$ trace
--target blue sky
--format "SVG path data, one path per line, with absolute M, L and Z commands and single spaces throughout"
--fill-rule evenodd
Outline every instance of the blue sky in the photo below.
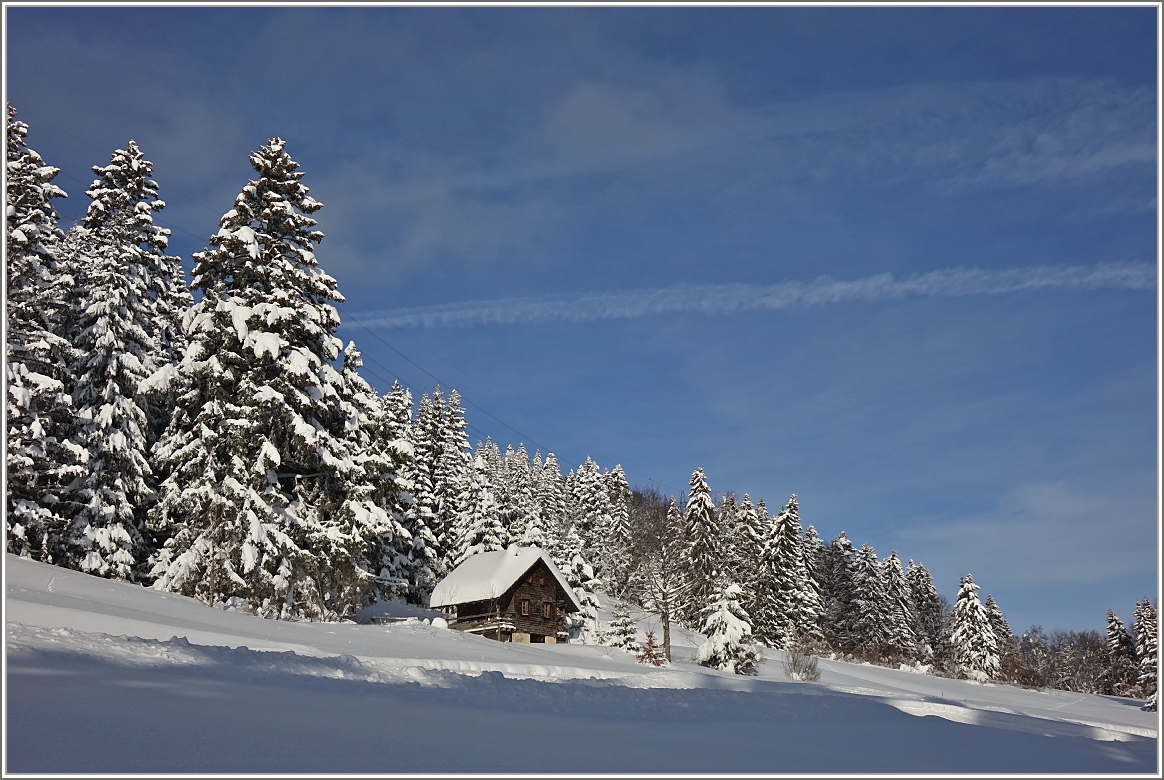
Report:
M 713 489 L 762 496 L 774 510 L 796 491 L 805 524 L 926 563 L 949 598 L 966 572 L 1000 603 L 1015 629 L 1102 627 L 1108 607 L 1130 621 L 1134 602 L 1157 590 L 1157 24 L 1155 8 L 31 8 L 7 5 L 7 96 L 30 126 L 29 143 L 62 172 L 66 217 L 83 214 L 90 167 L 133 138 L 154 163 L 177 255 L 199 251 L 251 173 L 246 156 L 272 135 L 283 136 L 324 209 L 317 215 L 326 237 L 317 254 L 346 296 L 342 337 L 355 339 L 368 358 L 368 376 L 382 391 L 398 376 L 418 396 L 439 381 L 465 395 L 472 436 L 555 451 L 565 465 L 593 455 L 604 468 L 621 462 L 631 482 L 683 490 L 693 467 L 704 466 Z

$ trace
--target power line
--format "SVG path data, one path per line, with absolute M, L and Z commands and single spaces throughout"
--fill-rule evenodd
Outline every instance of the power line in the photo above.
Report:
M 362 328 L 439 384 L 451 387 L 451 383 L 445 382 L 415 362 L 366 325 L 357 319 L 348 317 L 349 322 Z M 547 453 L 553 452 L 553 450 L 524 435 L 475 403 L 465 399 L 466 404 L 471 406 L 495 420 L 527 441 Z M 583 454 L 589 456 L 593 454 L 589 451 L 587 447 L 571 437 L 557 431 L 551 426 L 524 412 L 526 417 L 554 432 L 558 433 L 575 444 Z M 415 343 L 430 354 L 443 362 L 458 373 L 467 374 L 439 355 L 418 340 L 410 336 Z M 649 481 L 669 490 L 675 495 L 679 495 L 682 491 L 677 491 L 672 487 L 654 478 L 648 477 Z M 584 461 L 575 461 L 571 462 L 567 461 L 567 465 L 572 465 L 576 468 L 581 466 Z M 498 392 L 489 388 L 495 396 L 500 397 Z M 373 361 L 391 373 L 383 364 Z
M 355 324 L 362 328 L 373 337 L 437 383 L 452 387 L 452 384 L 441 379 L 413 360 L 377 333 L 362 323 L 356 321 Z M 474 402 L 464 398 L 465 405 L 470 406 L 487 416 L 517 435 L 522 441 L 526 441 L 547 453 L 554 451 L 532 437 L 528 436 L 494 415 L 490 412 Z M 575 461 L 575 465 L 582 464 Z
M 365 361 L 364 367 L 367 372 L 377 378 L 384 380 L 391 379 L 405 385 L 404 379 L 383 364 L 371 357 L 361 353 Z M 466 420 L 466 429 L 476 434 L 479 441 L 483 442 L 487 440 L 491 440 L 491 435 L 471 424 Z M 369 367 L 368 363 L 374 364 L 384 372 L 383 374 Z
M 395 329 L 410 339 L 419 347 L 454 371 L 468 378 L 505 404 L 503 396 L 484 381 L 461 369 L 397 326 L 393 325 Z M 39 124 L 72 139 L 101 155 L 107 153 L 95 145 L 65 129 L 59 124 L 31 110 L 21 108 L 20 112 L 36 119 Z M 521 441 L 526 441 L 548 454 L 553 450 L 517 429 L 471 400 L 464 398 L 463 402 L 517 435 Z M 354 319 L 350 321 L 359 326 L 410 364 L 438 383 L 453 388 L 453 383 L 445 382 L 406 355 L 362 322 Z M 574 445 L 585 455 L 590 456 L 588 448 L 579 441 L 524 411 L 516 410 L 521 414 L 551 432 L 563 437 Z M 218 217 L 218 212 L 188 193 L 167 184 L 167 190 L 173 192 Z M 172 230 L 176 230 L 198 241 L 204 241 L 203 237 L 171 221 L 155 218 L 157 223 Z M 482 441 L 492 439 L 489 435 L 466 421 L 466 428 L 482 437 Z M 390 376 L 403 383 L 400 377 L 382 364 L 365 355 L 365 359 L 377 364 Z M 84 187 L 88 186 L 85 181 L 61 170 L 60 175 Z M 82 218 L 60 213 L 76 222 Z M 583 462 L 575 461 L 573 465 L 580 467 Z M 516 408 L 507 404 L 511 410 Z
M 153 215 L 153 221 L 163 226 L 183 233 L 199 241 L 203 241 L 203 238 L 176 224 L 160 218 L 156 216 L 157 212 Z M 61 170 L 59 175 L 69 180 L 76 182 L 82 186 L 87 187 L 84 181 L 77 178 Z M 75 216 L 66 213 L 58 208 L 58 212 L 63 216 L 75 222 L 80 222 L 85 216 Z
M 397 325 L 389 323 L 390 327 L 406 337 L 432 357 L 437 359 L 456 372 L 466 377 L 479 386 L 486 390 L 512 410 L 516 411 L 551 432 L 569 441 L 583 452 L 588 452 L 588 448 L 576 439 L 558 430 L 548 423 L 532 415 L 505 402 L 503 395 L 491 387 L 479 377 L 470 374 L 466 371 L 457 367 L 438 353 L 430 346 L 422 342 Z M 368 327 L 359 321 L 358 317 L 354 318 L 349 316 L 348 320 L 363 327 L 368 331 Z M 601 452 L 593 454 L 601 456 Z

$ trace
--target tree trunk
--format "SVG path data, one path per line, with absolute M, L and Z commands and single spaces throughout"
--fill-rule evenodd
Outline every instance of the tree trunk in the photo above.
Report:
M 670 615 L 668 610 L 661 615 L 663 630 L 663 645 L 665 657 L 669 663 L 671 660 L 670 623 Z

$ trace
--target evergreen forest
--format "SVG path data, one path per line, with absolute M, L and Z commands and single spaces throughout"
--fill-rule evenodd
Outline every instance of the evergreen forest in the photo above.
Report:
M 843 532 L 829 542 L 802 521 L 795 493 L 771 510 L 761 497 L 712 489 L 703 468 L 694 468 L 684 495 L 669 495 L 652 486 L 632 488 L 619 464 L 604 468 L 591 459 L 564 472 L 555 455 L 485 440 L 470 444 L 463 400 L 457 391 L 436 386 L 416 396 L 398 383 L 380 395 L 364 377 L 361 351 L 337 337 L 343 295 L 315 254 L 323 237 L 312 215 L 321 209 L 281 138 L 272 138 L 249 158 L 252 170 L 186 277 L 180 258 L 167 254 L 169 231 L 154 220 L 165 205 L 148 159 L 132 140 L 95 168 L 84 218 L 65 229 L 52 202 L 66 193 L 53 182 L 58 172 L 27 145 L 28 126 L 7 106 L 6 533 L 8 553 L 241 609 L 269 619 L 353 621 L 363 607 L 391 598 L 425 606 L 436 583 L 470 556 L 515 544 L 546 549 L 585 608 L 570 619 L 575 640 L 621 647 L 653 663 L 666 663 L 672 623 L 708 635 L 698 662 L 747 675 L 763 661 L 763 649 L 920 669 L 935 674 L 1137 698 L 1156 709 L 1157 605 L 1144 598 L 1129 629 L 1110 611 L 1106 637 L 1097 631 L 1014 634 L 997 602 L 966 574 L 952 603 L 941 596 L 924 564 L 854 542 Z M 607 627 L 597 623 L 601 594 L 661 616 L 661 645 L 639 648 L 627 605 Z

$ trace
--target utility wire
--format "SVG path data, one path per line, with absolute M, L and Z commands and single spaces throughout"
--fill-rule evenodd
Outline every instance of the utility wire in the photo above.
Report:
M 188 230 L 167 220 L 164 220 L 157 216 L 158 212 L 154 212 L 152 216 L 153 221 L 163 226 L 183 233 L 199 241 L 203 241 L 204 239 Z M 89 185 L 82 180 L 61 170 L 58 175 L 71 181 L 76 182 L 86 189 Z M 60 214 L 76 223 L 84 220 L 84 215 L 78 217 L 65 213 L 63 210 L 57 209 Z
M 443 357 L 431 347 L 413 336 L 404 329 L 394 324 L 388 324 L 397 332 L 409 339 L 427 354 L 443 363 L 451 369 L 465 377 L 475 384 L 483 388 L 512 410 L 517 412 L 532 421 L 573 444 L 581 451 L 599 457 L 603 457 L 601 453 L 590 452 L 585 445 L 546 422 L 534 416 L 507 403 L 501 393 L 491 387 L 478 376 L 471 375 L 466 371 L 457 367 L 450 361 Z M 368 329 L 358 318 L 349 316 L 348 321 Z
M 452 384 L 444 381 L 417 363 L 402 352 L 377 333 L 362 323 L 356 321 L 355 324 L 362 328 L 373 337 L 437 383 L 452 387 Z M 492 419 L 517 435 L 522 441 L 526 441 L 547 453 L 554 451 L 535 439 L 523 433 L 494 415 L 474 402 L 467 399 L 462 399 L 466 404 Z
M 381 380 L 393 380 L 405 385 L 405 380 L 386 366 L 373 358 L 361 353 L 365 361 L 364 368 L 370 375 Z M 471 424 L 466 420 L 465 422 L 467 430 L 473 432 L 481 443 L 488 440 L 492 440 L 491 435 Z M 373 364 L 381 370 L 374 369 L 369 366 L 369 363 Z
M 397 326 L 393 325 L 394 329 L 403 334 L 432 356 L 453 370 L 465 376 L 504 403 L 502 395 L 478 377 L 473 377 Z M 74 140 L 99 154 L 107 153 L 90 142 L 75 135 L 37 112 L 22 108 L 18 113 L 27 115 L 37 120 L 38 126 L 42 125 Z M 442 380 L 406 355 L 358 319 L 349 318 L 350 322 L 362 328 L 410 364 L 438 383 L 452 388 L 453 384 Z M 554 451 L 510 425 L 471 400 L 462 398 L 465 403 L 516 434 L 521 441 L 526 441 L 548 454 Z M 518 410 L 525 417 L 569 441 L 585 454 L 590 455 L 588 448 L 580 442 L 543 421 L 525 412 Z M 218 212 L 188 193 L 167 184 L 166 189 L 205 209 L 209 213 L 217 216 Z M 155 216 L 155 221 L 163 226 L 180 232 L 198 241 L 203 241 L 202 237 L 172 222 Z M 392 377 L 404 384 L 403 380 L 381 363 L 365 355 L 365 360 L 375 363 Z M 86 182 L 62 170 L 59 175 L 84 187 L 90 186 Z M 478 434 L 482 441 L 491 440 L 490 435 L 466 422 L 466 428 Z M 75 217 L 59 212 L 76 223 L 84 217 Z M 577 468 L 584 462 L 575 461 L 573 465 Z

